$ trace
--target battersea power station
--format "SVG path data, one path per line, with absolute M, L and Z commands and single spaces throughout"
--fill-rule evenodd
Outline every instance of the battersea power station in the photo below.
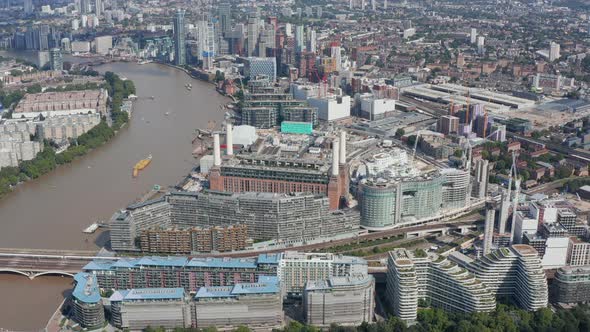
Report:
M 270 135 L 260 138 L 246 150 L 242 150 L 239 154 L 234 154 L 234 147 L 232 135 L 232 126 L 228 124 L 226 130 L 226 154 L 222 157 L 219 134 L 214 134 L 214 152 L 213 165 L 209 171 L 210 190 L 238 193 L 247 192 L 293 193 L 303 192 L 326 195 L 329 201 L 330 210 L 336 210 L 345 205 L 348 198 L 349 185 L 348 166 L 346 159 L 346 132 L 341 132 L 339 138 L 331 139 L 327 137 L 307 137 L 303 143 L 301 135 Z

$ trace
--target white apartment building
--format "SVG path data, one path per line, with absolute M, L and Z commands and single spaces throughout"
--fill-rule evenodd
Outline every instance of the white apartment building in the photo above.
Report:
M 325 280 L 334 277 L 345 277 L 366 276 L 368 273 L 368 263 L 365 259 L 349 256 L 345 256 L 328 253 L 305 253 L 288 251 L 283 254 L 278 267 L 277 274 L 284 292 L 294 294 L 302 294 L 305 289 L 306 284 L 310 281 Z

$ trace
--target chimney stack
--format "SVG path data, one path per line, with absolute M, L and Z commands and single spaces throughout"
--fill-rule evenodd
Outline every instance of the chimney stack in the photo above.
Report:
M 214 166 L 219 166 L 221 165 L 221 161 L 220 142 L 220 138 L 218 133 L 217 133 L 213 135 L 214 143 L 213 142 L 214 148 Z
M 346 133 L 345 131 L 341 131 L 340 134 L 340 138 L 339 161 L 341 165 L 347 164 L 346 163 Z
M 339 173 L 339 142 L 338 140 L 334 140 L 332 144 L 332 176 L 337 177 Z
M 231 156 L 232 154 L 233 156 L 233 144 L 232 129 L 232 125 L 229 123 L 227 123 L 226 128 L 226 137 L 227 155 Z

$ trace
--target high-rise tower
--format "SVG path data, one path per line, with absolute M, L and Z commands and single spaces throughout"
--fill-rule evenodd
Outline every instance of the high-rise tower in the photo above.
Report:
M 174 61 L 175 65 L 182 66 L 186 65 L 186 53 L 185 32 L 184 21 L 185 11 L 180 9 L 176 11 L 175 17 L 173 22 L 174 32 L 174 40 L 175 54 Z

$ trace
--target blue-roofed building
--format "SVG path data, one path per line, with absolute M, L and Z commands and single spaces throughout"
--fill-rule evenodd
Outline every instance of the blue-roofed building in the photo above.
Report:
M 254 283 L 260 275 L 276 275 L 277 268 L 280 255 L 260 255 L 257 259 L 233 258 L 206 258 L 168 257 L 148 256 L 136 258 L 121 258 L 117 260 L 106 260 L 102 259 L 93 261 L 86 265 L 82 270 L 96 277 L 100 288 L 110 289 L 155 288 L 159 287 L 176 288 L 181 287 L 188 291 L 196 292 L 201 287 L 232 285 L 239 283 Z
M 149 326 L 156 326 L 171 329 L 178 327 L 191 327 L 191 307 L 188 296 L 183 288 L 142 288 L 140 289 L 116 290 L 110 298 L 111 306 L 111 314 L 112 324 L 116 327 L 121 329 L 142 330 Z
M 274 276 L 260 276 L 257 283 L 238 283 L 232 286 L 201 287 L 194 298 L 194 307 L 193 318 L 197 328 L 205 328 L 213 325 L 219 329 L 228 330 L 234 329 L 241 325 L 245 325 L 252 328 L 268 330 L 279 327 L 284 323 L 284 313 L 282 309 L 282 294 L 278 278 Z
M 75 321 L 79 323 L 82 327 L 91 329 L 101 327 L 103 326 L 105 318 L 104 313 L 104 309 L 97 281 L 95 277 L 91 274 L 82 272 L 74 275 L 74 280 L 76 284 L 72 293 L 72 297 L 73 317 Z

